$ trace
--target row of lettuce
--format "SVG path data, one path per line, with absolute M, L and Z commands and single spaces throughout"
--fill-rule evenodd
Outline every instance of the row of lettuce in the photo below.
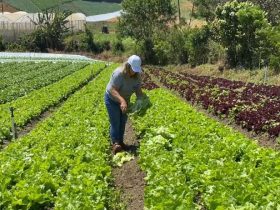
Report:
M 71 74 L 85 67 L 90 63 L 84 62 L 75 63 L 69 62 L 17 62 L 13 63 L 7 63 L 1 64 L 0 71 L 0 104 L 2 104 L 15 100 L 20 97 L 26 95 L 34 90 L 36 90 L 51 84 L 60 80 L 66 76 Z
M 89 65 L 81 69 L 78 68 L 75 72 L 71 74 L 56 82 L 42 88 L 33 91 L 26 95 L 8 103 L 0 104 L 0 142 L 6 139 L 11 138 L 11 115 L 9 110 L 11 106 L 15 109 L 14 113 L 17 126 L 21 127 L 27 124 L 28 122 L 36 117 L 40 116 L 41 113 L 47 110 L 51 107 L 54 106 L 74 92 L 86 83 L 103 69 L 106 65 L 102 62 L 96 62 L 95 64 Z
M 52 116 L 41 123 L 30 133 L 24 137 L 12 143 L 0 153 L 0 209 L 115 209 L 120 209 L 122 208 L 117 195 L 112 189 L 112 179 L 110 163 L 108 132 L 109 125 L 103 101 L 104 90 L 109 79 L 111 73 L 115 66 L 113 65 L 100 73 L 92 82 L 69 98 Z
M 146 179 L 147 183 L 145 190 L 145 205 L 147 209 L 270 209 L 276 209 L 280 208 L 278 196 L 280 192 L 280 153 L 273 150 L 259 147 L 256 143 L 240 134 L 198 112 L 192 107 L 173 95 L 168 90 L 156 89 L 148 92 L 152 105 L 144 115 L 134 115 L 132 119 L 138 136 L 142 138 L 140 149 L 140 165 L 147 175 Z
M 220 78 L 214 78 L 207 76 L 197 76 L 186 73 L 176 73 L 162 69 L 153 69 L 148 71 L 165 86 L 176 91 L 184 98 L 192 103 L 196 103 L 218 116 L 227 118 L 241 126 L 249 131 L 253 131 L 257 133 L 267 133 L 272 137 L 276 137 L 280 135 L 280 86 L 257 85 L 252 83 L 246 83 L 239 81 L 232 81 Z
M 131 116 L 138 135 L 142 138 L 140 149 L 140 162 L 142 169 L 146 172 L 145 203 L 146 209 L 280 209 L 280 204 L 276 196 L 280 194 L 280 153 L 269 149 L 261 148 L 254 142 L 215 121 L 210 119 L 199 113 L 190 106 L 166 90 L 160 89 L 155 89 L 147 92 L 153 105 L 143 113 Z M 124 209 L 113 188 L 110 161 L 108 134 L 109 124 L 103 101 L 104 88 L 109 80 L 112 70 L 117 66 L 113 65 L 100 73 L 92 82 L 69 98 L 52 116 L 41 123 L 30 133 L 24 137 L 10 144 L 0 152 L 0 209 Z M 82 73 L 72 77 L 77 79 L 85 75 L 99 72 L 104 64 L 96 65 L 93 71 L 90 67 L 85 68 Z M 147 89 L 159 87 L 151 81 L 151 77 L 146 75 Z M 73 84 L 76 80 L 66 82 L 55 88 L 53 94 L 69 84 Z M 37 100 L 40 95 L 36 95 L 31 101 Z

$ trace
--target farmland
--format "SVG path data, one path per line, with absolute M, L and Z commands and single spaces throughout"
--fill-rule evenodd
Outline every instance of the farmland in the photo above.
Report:
M 71 0 L 54 0 L 50 1 L 40 0 L 24 0 L 26 1 L 18 0 L 8 0 L 5 2 L 17 9 L 20 10 L 33 13 L 34 12 L 38 12 L 46 9 L 55 8 L 59 7 L 60 9 L 67 10 L 74 12 L 81 12 L 87 15 L 94 15 L 112 12 L 120 10 L 120 5 L 117 3 L 104 1 L 100 2 L 96 1 Z
M 221 117 L 227 117 L 238 124 L 250 131 L 252 130 L 257 133 L 266 132 L 271 136 L 279 136 L 280 132 L 280 117 L 279 113 L 280 107 L 280 86 L 255 85 L 254 83 L 246 83 L 239 81 L 232 81 L 224 79 L 214 78 L 207 76 L 198 76 L 185 73 L 174 73 L 157 69 L 150 72 L 157 78 L 167 87 L 176 91 L 184 98 L 192 103 L 200 104 L 205 109 Z
M 146 209 L 278 209 L 280 204 L 278 198 L 280 187 L 280 154 L 278 150 L 261 146 L 241 133 L 197 111 L 196 106 L 202 107 L 223 118 L 231 118 L 234 123 L 240 123 L 244 128 L 267 133 L 275 137 L 280 136 L 277 128 L 279 104 L 279 87 L 252 84 L 170 71 L 157 68 L 145 68 L 143 76 L 143 88 L 151 103 L 150 107 L 143 112 L 133 113 L 129 115 L 137 137 L 140 141 L 138 163 L 145 175 L 144 205 Z M 106 64 L 101 61 L 83 61 L 75 63 L 68 61 L 28 61 L 2 63 L 0 67 L 1 102 L 0 107 L 0 139 L 8 143 L 0 152 L 0 209 L 126 209 L 114 185 L 113 164 L 108 133 L 109 123 L 103 100 L 104 91 L 113 71 L 119 64 Z M 12 141 L 9 107 L 15 107 L 15 122 L 22 129 L 31 121 L 39 117 L 51 107 L 57 107 L 53 113 L 40 121 L 29 132 L 18 139 Z M 250 122 L 250 116 L 256 117 Z M 265 121 L 258 120 L 265 117 Z

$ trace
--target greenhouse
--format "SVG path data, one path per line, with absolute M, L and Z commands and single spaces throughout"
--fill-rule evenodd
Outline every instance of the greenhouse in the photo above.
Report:
M 23 34 L 32 32 L 36 27 L 35 23 L 38 21 L 38 17 L 39 13 L 28 13 L 20 11 L 18 12 L 11 13 L 9 12 L 5 12 L 0 14 L 0 32 L 5 40 L 10 41 L 16 40 L 19 36 Z M 65 25 L 72 31 L 84 31 L 85 27 L 86 20 L 86 16 L 84 14 L 80 13 L 75 13 L 67 17 L 68 23 Z

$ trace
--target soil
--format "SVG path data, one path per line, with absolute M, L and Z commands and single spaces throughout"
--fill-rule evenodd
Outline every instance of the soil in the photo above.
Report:
M 54 107 L 49 108 L 48 110 L 44 112 L 39 116 L 33 119 L 24 126 L 21 128 L 17 128 L 17 138 L 20 138 L 26 135 L 30 132 L 36 127 L 38 123 L 42 122 L 45 119 L 49 117 L 64 103 L 64 101 L 58 104 Z M 11 141 L 6 139 L 5 139 L 1 145 L 0 146 L 0 150 L 3 149 L 9 145 Z
M 3 12 L 11 12 L 11 13 L 19 11 L 17 9 L 13 7 L 6 3 L 0 3 L 0 11 Z M 3 8 L 2 6 L 3 4 Z
M 127 162 L 121 167 L 113 168 L 113 175 L 115 179 L 115 184 L 116 188 L 122 192 L 121 197 L 121 201 L 126 204 L 127 210 L 144 210 L 144 192 L 145 182 L 144 180 L 145 174 L 140 168 L 138 164 L 137 149 L 139 146 L 139 142 L 135 134 L 130 120 L 126 123 L 125 138 L 124 143 L 128 145 L 131 152 L 135 154 L 135 158 L 131 161 Z
M 38 123 L 39 123 L 45 119 L 51 116 L 53 112 L 54 113 L 57 109 L 57 108 L 61 106 L 63 104 L 58 104 L 57 107 L 53 107 L 44 112 L 38 117 L 32 120 L 26 125 L 18 131 L 18 138 L 20 138 L 24 136 L 34 129 Z

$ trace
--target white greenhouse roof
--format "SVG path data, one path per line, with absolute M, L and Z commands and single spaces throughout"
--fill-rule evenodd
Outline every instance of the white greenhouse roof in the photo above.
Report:
M 3 16 L 8 18 L 11 22 L 15 22 L 20 18 L 23 16 L 27 15 L 27 13 L 25 12 L 18 12 L 12 13 L 8 12 L 4 12 L 4 14 L 0 14 L 0 16 Z
M 92 16 L 88 16 L 86 19 L 87 22 L 97 22 L 109 20 L 114 18 L 122 16 L 121 15 L 121 11 L 116 11 L 118 12 L 115 12 L 104 14 Z
M 73 21 L 77 20 L 81 20 L 86 21 L 86 16 L 82 13 L 74 13 L 72 14 L 66 18 L 66 20 Z
M 43 53 L 38 53 L 28 52 L 22 53 L 4 52 L 0 52 L 0 62 L 15 61 L 21 61 L 36 60 L 40 61 L 41 60 L 46 60 L 61 61 L 59 60 L 68 61 L 87 61 L 91 62 L 96 60 L 89 58 L 85 56 L 78 55 L 64 54 Z

